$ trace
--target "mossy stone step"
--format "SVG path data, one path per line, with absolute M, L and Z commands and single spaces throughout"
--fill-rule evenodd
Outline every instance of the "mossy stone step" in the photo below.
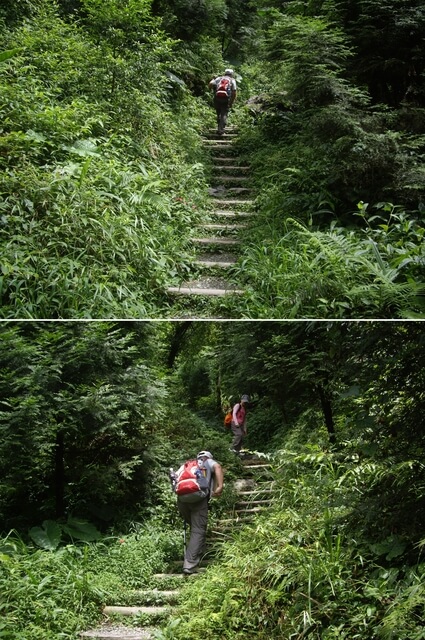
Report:
M 154 629 L 142 627 L 138 628 L 133 627 L 131 628 L 119 625 L 109 625 L 100 628 L 79 633 L 80 638 L 90 638 L 93 640 L 152 640 L 154 637 Z
M 240 295 L 245 292 L 242 290 L 226 288 L 218 289 L 220 288 L 210 288 L 204 287 L 200 284 L 190 285 L 191 286 L 170 287 L 167 289 L 168 293 L 178 295 L 196 295 L 208 297 L 222 297 L 227 296 L 232 294 L 236 294 Z
M 240 501 L 236 503 L 236 507 L 237 509 L 247 507 L 247 508 L 255 506 L 267 506 L 272 502 L 270 498 L 266 499 L 256 499 L 244 501 Z
M 236 264 L 236 259 L 233 261 L 227 261 L 207 259 L 199 259 L 194 261 L 194 264 L 200 267 L 213 269 L 217 268 L 222 269 L 230 268 Z
M 249 507 L 241 509 L 235 509 L 234 512 L 238 517 L 244 516 L 248 514 L 257 514 L 265 510 L 263 506 L 255 506 L 253 507 Z
M 163 616 L 170 613 L 170 606 L 126 606 L 110 605 L 106 605 L 103 609 L 103 614 L 108 615 L 135 616 L 141 614 L 148 615 L 154 617 Z
M 216 139 L 206 139 L 204 140 L 204 144 L 211 148 L 215 148 L 213 147 L 220 148 L 231 147 L 234 141 L 227 138 L 219 137 Z
M 270 480 L 265 481 L 258 478 L 246 477 L 236 480 L 233 484 L 234 488 L 238 495 L 251 495 L 255 494 L 259 495 L 267 493 L 274 493 L 274 481 Z
M 230 217 L 231 219 L 246 218 L 250 217 L 253 215 L 251 212 L 226 210 L 217 209 L 217 210 L 212 210 L 211 215 L 218 217 L 221 217 L 229 219 Z
M 202 223 L 204 224 L 196 225 L 208 230 L 220 230 L 229 232 L 236 231 L 246 228 L 246 224 L 233 224 L 213 223 Z
M 245 183 L 251 179 L 247 176 L 243 176 L 233 175 L 235 176 L 227 175 L 215 175 L 213 178 L 214 184 L 217 183 Z
M 234 238 L 216 237 L 218 236 L 213 237 L 199 238 L 192 238 L 192 242 L 196 244 L 203 245 L 208 245 L 229 246 L 236 245 L 240 244 L 240 240 Z
M 152 588 L 154 589 L 138 590 L 134 591 L 133 597 L 144 601 L 146 605 L 148 603 L 146 601 L 165 602 L 168 604 L 177 601 L 180 591 L 177 589 L 167 590 L 163 590 L 156 588 Z
M 212 164 L 212 169 L 217 172 L 233 171 L 237 170 L 242 172 L 246 172 L 250 170 L 250 165 L 240 165 L 237 157 L 232 160 L 227 157 L 219 158 L 221 157 L 214 157 Z
M 224 197 L 222 198 L 215 198 L 213 202 L 221 207 L 227 208 L 229 207 L 233 209 L 235 207 L 251 207 L 254 203 L 254 199 L 244 198 L 246 199 L 238 198 L 228 198 Z

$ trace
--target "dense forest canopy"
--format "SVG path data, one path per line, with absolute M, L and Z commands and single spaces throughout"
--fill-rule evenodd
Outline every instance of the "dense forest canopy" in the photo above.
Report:
M 27 322 L 0 324 L 0 519 L 3 537 L 0 543 L 0 600 L 4 613 L 0 626 L 4 637 L 75 640 L 80 630 L 99 622 L 104 601 L 126 602 L 171 560 L 180 558 L 182 532 L 168 478 L 168 469 L 207 447 L 224 466 L 226 484 L 223 499 L 212 506 L 212 522 L 235 503 L 231 482 L 241 473 L 242 464 L 229 449 L 230 437 L 223 425 L 223 407 L 249 392 L 247 449 L 266 455 L 272 466 L 273 497 L 270 510 L 224 544 L 220 557 L 196 585 L 188 585 L 175 619 L 159 638 L 187 639 L 199 637 L 200 620 L 212 637 L 235 638 L 282 638 L 307 630 L 316 639 L 341 637 L 419 639 L 423 631 L 424 459 L 425 435 L 423 427 L 425 336 L 421 322 L 246 322 L 136 322 L 122 321 L 66 322 Z
M 170 1 L 166 0 L 23 0 L 0 7 L 1 41 L 0 69 L 2 130 L 0 141 L 1 184 L 2 317 L 45 318 L 180 317 L 163 292 L 191 270 L 196 224 L 205 217 L 209 162 L 201 136 L 214 122 L 207 82 L 229 64 L 235 67 L 240 91 L 233 118 L 240 128 L 240 151 L 251 166 L 258 215 L 248 230 L 236 272 L 249 294 L 221 306 L 225 317 L 270 318 L 373 318 L 416 317 L 423 314 L 424 78 L 424 8 L 420 0 L 247 2 L 235 0 Z
M 360 455 L 382 459 L 421 461 L 424 444 L 422 424 L 425 340 L 421 323 L 229 323 L 178 323 L 26 323 L 1 326 L 1 437 L 2 493 L 0 509 L 3 527 L 24 527 L 41 518 L 60 518 L 71 514 L 89 517 L 105 523 L 136 513 L 146 504 L 161 501 L 150 481 L 154 475 L 197 448 L 210 448 L 228 456 L 222 425 L 222 407 L 227 401 L 236 402 L 241 393 L 249 393 L 254 401 L 250 417 L 249 447 L 269 452 L 280 448 L 285 440 L 316 443 L 337 451 L 343 449 L 345 440 Z

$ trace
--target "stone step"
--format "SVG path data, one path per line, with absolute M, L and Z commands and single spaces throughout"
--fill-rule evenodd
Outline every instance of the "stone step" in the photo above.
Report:
M 152 617 L 162 616 L 170 613 L 170 607 L 166 606 L 124 606 L 106 605 L 103 609 L 104 615 L 112 615 L 133 616 L 141 614 L 154 616 Z
M 80 631 L 79 638 L 90 638 L 93 640 L 152 640 L 154 637 L 154 629 L 143 627 L 127 627 L 119 625 L 108 625 L 97 629 L 81 632 Z
M 214 202 L 218 204 L 221 207 L 233 207 L 244 206 L 249 207 L 254 204 L 254 200 L 250 199 L 232 198 L 216 198 Z
M 208 251 L 203 252 L 205 253 L 200 253 L 196 256 L 198 260 L 203 260 L 217 262 L 217 263 L 221 262 L 225 262 L 234 264 L 237 260 L 237 256 L 231 252 L 221 251 L 212 252 Z
M 226 152 L 224 155 L 216 155 L 212 156 L 212 161 L 213 163 L 218 162 L 231 162 L 229 163 L 239 162 L 239 159 L 232 154 L 228 154 L 226 150 Z
M 234 231 L 238 231 L 246 228 L 247 224 L 234 224 L 212 223 L 202 223 L 204 224 L 195 225 L 201 227 L 206 230 L 218 230 L 230 232 Z
M 254 500 L 241 501 L 236 503 L 236 507 L 239 509 L 240 508 L 246 507 L 248 508 L 254 506 L 265 506 L 265 507 L 270 505 L 272 501 L 271 499 L 252 499 Z
M 214 158 L 212 167 L 213 171 L 218 173 L 230 171 L 237 171 L 246 172 L 250 170 L 250 166 L 244 165 L 239 165 L 237 157 L 232 163 L 228 158 L 224 158 L 220 160 L 219 158 Z
M 213 178 L 214 183 L 244 183 L 249 182 L 250 178 L 246 176 L 236 176 L 224 175 L 220 176 L 216 175 Z
M 228 124 L 225 128 L 224 133 L 224 135 L 231 134 L 235 135 L 236 134 L 237 134 L 239 130 L 237 126 Z M 208 135 L 209 134 L 218 135 L 217 132 L 217 128 L 215 127 L 210 127 L 206 129 L 206 134 Z
M 180 591 L 175 589 L 171 590 L 162 590 L 155 588 L 151 589 L 133 591 L 133 596 L 148 601 L 153 600 L 156 602 L 160 601 L 164 601 L 168 603 L 175 602 L 178 598 Z
M 170 579 L 175 579 L 179 580 L 185 577 L 184 574 L 180 573 L 170 572 L 169 573 L 163 572 L 165 573 L 161 573 L 153 574 L 152 578 L 160 582 L 161 581 L 166 581 Z
M 222 149 L 228 147 L 232 147 L 232 145 L 233 141 L 228 140 L 230 139 L 216 138 L 218 139 L 208 139 L 204 140 L 204 145 L 205 145 L 209 148 L 215 148 Z
M 235 146 L 232 141 L 224 141 L 219 141 L 217 145 L 217 141 L 209 141 L 204 143 L 205 148 L 209 151 L 213 159 L 218 156 L 234 157 L 238 154 Z
M 240 212 L 229 210 L 224 210 L 218 209 L 212 211 L 211 214 L 218 217 L 230 218 L 235 219 L 243 217 L 249 217 L 253 215 L 252 212 L 238 211 Z
M 183 285 L 179 287 L 169 287 L 167 290 L 168 293 L 176 295 L 199 295 L 209 297 L 222 297 L 227 296 L 233 294 L 242 294 L 245 292 L 242 290 L 226 288 L 218 289 L 220 288 L 205 288 L 201 286 L 194 286 L 196 285 L 186 286 Z
M 216 132 L 211 132 L 208 136 L 204 138 L 204 143 L 208 141 L 215 141 L 228 140 L 232 141 L 238 137 L 238 133 L 234 132 L 226 132 L 226 130 L 223 134 L 219 134 Z
M 193 243 L 206 246 L 207 245 L 229 246 L 236 245 L 240 244 L 240 240 L 235 238 L 213 237 L 209 237 L 207 238 L 192 238 Z
M 254 506 L 256 507 L 251 507 L 243 509 L 235 509 L 234 512 L 237 516 L 244 516 L 247 514 L 256 514 L 261 512 L 264 510 L 262 506 Z
M 253 189 L 246 187 L 226 187 L 225 189 L 225 193 L 230 196 L 234 195 L 236 196 L 244 194 L 248 195 L 248 194 L 252 193 Z
M 236 263 L 236 259 L 233 261 L 226 261 L 202 259 L 197 259 L 194 263 L 200 267 L 209 268 L 230 268 Z
M 236 529 L 240 529 L 242 526 L 252 524 L 253 516 L 244 518 L 234 517 L 228 520 L 221 520 L 216 523 L 210 532 L 214 535 L 233 531 Z
M 263 468 L 266 467 L 271 468 L 272 464 L 268 461 L 267 460 L 261 461 L 257 460 L 253 461 L 254 460 L 244 459 L 242 457 L 241 462 L 245 469 Z
M 273 493 L 274 489 L 274 481 L 269 480 L 261 481 L 258 477 L 257 479 L 251 477 L 247 478 L 239 479 L 234 481 L 234 487 L 236 492 L 240 495 L 244 495 L 258 493 L 262 494 L 268 492 Z
M 236 489 L 238 495 L 242 500 L 249 499 L 247 500 L 254 499 L 272 499 L 276 494 L 276 488 L 274 485 L 274 481 L 266 479 L 267 480 L 262 479 L 258 484 L 261 484 L 261 487 L 257 488 L 253 488 L 245 489 L 246 485 L 241 485 L 244 487 L 240 489 Z M 247 482 L 251 479 L 254 480 L 253 478 L 246 478 Z M 253 482 L 257 483 L 258 479 Z

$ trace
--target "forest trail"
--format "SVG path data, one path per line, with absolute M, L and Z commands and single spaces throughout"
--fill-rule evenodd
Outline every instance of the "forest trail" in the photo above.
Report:
M 197 579 L 220 552 L 220 545 L 231 538 L 233 533 L 246 524 L 270 505 L 271 499 L 270 466 L 266 459 L 254 454 L 241 459 L 240 478 L 234 481 L 234 488 L 240 499 L 235 504 L 225 517 L 212 523 L 210 518 L 207 536 L 207 548 L 197 573 L 187 577 L 181 572 L 183 561 L 170 559 L 167 572 L 153 575 L 149 589 L 134 590 L 132 601 L 125 604 L 108 605 L 103 608 L 104 622 L 99 628 L 80 633 L 80 638 L 90 638 L 94 640 L 154 640 L 156 633 L 166 626 L 173 611 L 173 606 L 179 601 L 182 586 L 188 580 Z
M 236 127 L 228 127 L 222 136 L 218 136 L 215 129 L 210 129 L 204 142 L 211 155 L 212 165 L 212 176 L 209 192 L 211 203 L 210 215 L 199 228 L 199 234 L 193 240 L 197 253 L 194 265 L 194 277 L 175 287 L 168 287 L 167 292 L 172 295 L 186 298 L 188 310 L 196 309 L 194 298 L 203 298 L 204 301 L 234 294 L 243 294 L 243 289 L 232 275 L 232 267 L 236 263 L 241 243 L 241 235 L 248 225 L 253 203 L 249 175 L 249 166 L 242 165 L 238 157 L 235 145 L 238 133 Z

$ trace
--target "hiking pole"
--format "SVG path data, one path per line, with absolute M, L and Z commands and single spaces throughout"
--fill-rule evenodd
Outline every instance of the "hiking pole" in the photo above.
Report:
M 187 523 L 185 519 L 184 520 L 183 539 L 183 545 L 184 555 L 184 559 L 186 556 L 186 541 L 187 527 Z

